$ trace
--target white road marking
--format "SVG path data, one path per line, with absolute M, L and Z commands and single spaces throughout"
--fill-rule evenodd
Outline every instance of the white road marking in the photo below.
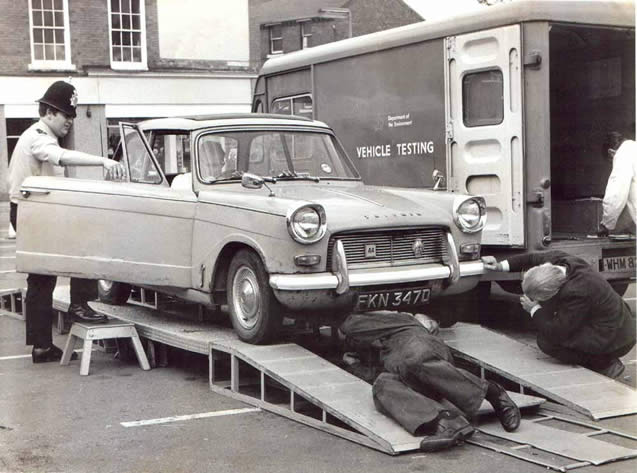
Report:
M 132 427 L 158 424 L 205 418 L 241 414 L 255 412 L 260 412 L 261 408 L 241 408 L 239 409 L 233 409 L 220 411 L 216 411 L 196 414 L 175 416 L 169 417 L 127 422 L 119 422 L 124 427 Z
M 0 357 L 0 361 L 4 361 L 9 360 L 27 358 L 31 358 L 32 354 L 26 354 L 24 355 L 17 355 Z M 84 349 L 76 349 L 78 350 L 73 350 L 77 353 L 82 353 Z

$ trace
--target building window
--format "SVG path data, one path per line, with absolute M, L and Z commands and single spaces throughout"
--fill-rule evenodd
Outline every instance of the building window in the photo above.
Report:
M 311 47 L 312 25 L 311 21 L 305 21 L 300 23 L 301 45 L 301 49 L 305 49 Z
M 10 162 L 13 151 L 21 134 L 34 123 L 38 121 L 36 119 L 26 118 L 6 118 L 7 145 L 8 157 Z
M 502 123 L 504 118 L 503 75 L 500 70 L 488 70 L 465 75 L 463 79 L 463 121 L 465 126 L 469 127 L 495 125 Z
M 31 41 L 31 63 L 28 68 L 32 70 L 53 69 L 75 69 L 70 60 L 70 39 L 68 9 L 68 0 L 29 0 L 30 37 Z
M 270 45 L 270 54 L 278 54 L 283 53 L 282 26 L 280 25 L 273 25 L 269 27 Z
M 109 8 L 109 17 L 111 65 L 113 69 L 147 69 L 146 53 L 145 20 L 144 0 L 108 0 Z

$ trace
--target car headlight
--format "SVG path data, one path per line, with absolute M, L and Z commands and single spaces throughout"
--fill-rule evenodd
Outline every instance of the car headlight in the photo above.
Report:
M 486 204 L 484 198 L 480 197 L 473 197 L 469 198 L 458 199 L 455 203 L 454 208 L 454 220 L 456 224 L 463 232 L 470 233 L 474 233 L 482 230 L 486 222 Z
M 287 220 L 288 231 L 294 240 L 303 244 L 309 244 L 314 243 L 322 239 L 326 231 L 326 215 L 323 207 L 316 204 L 302 206 L 294 210 L 288 215 Z

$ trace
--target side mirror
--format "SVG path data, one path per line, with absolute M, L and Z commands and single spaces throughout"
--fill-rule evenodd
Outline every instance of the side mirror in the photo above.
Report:
M 250 189 L 259 189 L 263 187 L 264 183 L 264 179 L 254 174 L 248 173 L 244 173 L 241 178 L 241 183 L 243 187 Z
M 435 169 L 434 170 L 432 174 L 432 178 L 434 181 L 433 191 L 439 190 L 441 186 L 445 179 L 444 175 L 439 170 Z

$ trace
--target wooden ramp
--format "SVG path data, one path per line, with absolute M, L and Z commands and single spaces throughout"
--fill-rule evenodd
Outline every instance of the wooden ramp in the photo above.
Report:
M 564 364 L 541 352 L 538 348 L 524 344 L 480 326 L 465 324 L 458 325 L 441 331 L 441 336 L 454 351 L 456 355 L 510 380 L 520 385 L 522 389 L 527 388 L 535 392 L 596 420 L 611 417 L 637 413 L 637 390 L 580 366 Z

